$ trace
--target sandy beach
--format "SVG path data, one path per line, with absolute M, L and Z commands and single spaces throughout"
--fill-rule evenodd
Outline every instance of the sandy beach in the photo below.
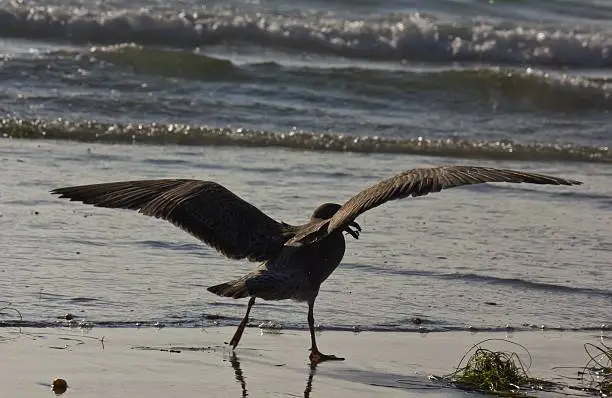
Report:
M 464 396 L 469 394 L 429 380 L 428 375 L 442 375 L 451 372 L 463 354 L 471 345 L 488 338 L 507 338 L 528 348 L 533 358 L 532 376 L 558 380 L 563 376 L 575 376 L 577 370 L 552 370 L 556 366 L 581 366 L 585 364 L 584 342 L 598 343 L 604 335 L 597 332 L 571 332 L 549 331 L 519 332 L 513 334 L 456 332 L 420 334 L 416 333 L 364 332 L 359 333 L 324 331 L 319 335 L 321 350 L 345 356 L 345 362 L 323 363 L 312 371 L 306 360 L 309 340 L 306 332 L 288 330 L 281 333 L 263 333 L 257 328 L 248 328 L 242 343 L 233 357 L 224 342 L 232 336 L 233 328 L 221 327 L 204 329 L 190 328 L 96 328 L 86 333 L 79 329 L 59 328 L 0 329 L 0 382 L 7 397 L 39 397 L 52 395 L 50 384 L 57 376 L 67 380 L 69 388 L 63 396 L 84 397 L 245 397 L 289 396 L 296 397 L 327 397 L 331 396 L 376 397 L 422 396 L 435 397 Z M 491 343 L 486 347 L 514 350 L 508 343 Z M 562 396 L 560 392 L 539 394 L 541 396 Z

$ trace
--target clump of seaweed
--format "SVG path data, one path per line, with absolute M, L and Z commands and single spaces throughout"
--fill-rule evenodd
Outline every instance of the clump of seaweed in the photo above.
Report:
M 612 347 L 608 346 L 602 342 L 601 345 L 597 345 L 590 343 L 586 343 L 584 346 L 589 359 L 582 373 L 583 381 L 587 374 L 590 377 L 589 384 L 595 391 L 603 397 L 612 397 Z
M 555 386 L 555 383 L 531 377 L 528 371 L 531 365 L 532 359 L 528 350 L 523 346 L 517 343 L 502 339 L 488 339 L 475 344 L 464 354 L 454 372 L 444 376 L 443 379 L 450 382 L 459 388 L 507 397 L 530 397 L 526 393 L 527 391 L 542 390 Z M 530 360 L 527 366 L 516 352 L 496 351 L 484 348 L 480 345 L 493 340 L 503 341 L 517 346 L 526 352 Z

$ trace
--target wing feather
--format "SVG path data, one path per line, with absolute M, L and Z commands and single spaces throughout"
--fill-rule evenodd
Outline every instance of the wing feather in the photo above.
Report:
M 100 207 L 136 210 L 145 215 L 166 220 L 179 227 L 233 259 L 247 258 L 252 261 L 263 261 L 276 254 L 293 235 L 296 227 L 276 221 L 216 182 L 184 179 L 164 179 L 115 182 L 59 188 L 50 192 L 73 201 L 78 201 Z
M 565 185 L 581 185 L 580 181 L 562 178 L 541 174 L 513 170 L 471 166 L 457 166 L 453 165 L 428 168 L 419 168 L 410 170 L 381 181 L 363 190 L 345 202 L 332 218 L 313 223 L 301 229 L 292 239 L 288 241 L 286 245 L 298 245 L 316 242 L 334 231 L 343 230 L 362 213 L 381 205 L 388 201 L 411 197 L 422 196 L 445 189 L 466 185 L 496 182 Z

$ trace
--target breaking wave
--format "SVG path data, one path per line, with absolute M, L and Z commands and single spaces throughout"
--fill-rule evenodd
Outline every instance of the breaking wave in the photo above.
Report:
M 0 36 L 48 40 L 58 40 L 79 44 L 88 43 L 111 44 L 130 42 L 179 48 L 186 48 L 223 43 L 246 43 L 294 52 L 307 52 L 376 60 L 427 62 L 482 62 L 495 64 L 561 67 L 567 66 L 595 68 L 612 66 L 612 32 L 590 30 L 529 23 L 497 22 L 474 18 L 457 21 L 442 20 L 434 16 L 417 13 L 396 13 L 362 19 L 344 19 L 327 12 L 299 11 L 286 14 L 257 13 L 224 8 L 205 8 L 193 10 L 116 10 L 108 11 L 61 7 L 29 7 L 20 5 L 0 7 Z
M 582 114 L 585 110 L 606 114 L 612 107 L 612 79 L 603 77 L 578 76 L 560 72 L 544 71 L 533 68 L 499 67 L 374 68 L 343 65 L 280 64 L 275 62 L 260 62 L 240 63 L 198 52 L 146 47 L 131 44 L 94 47 L 81 51 L 54 51 L 33 56 L 11 57 L 4 60 L 0 68 L 0 80 L 20 82 L 28 75 L 53 87 L 64 88 L 67 82 L 78 87 L 81 96 L 77 102 L 70 93 L 58 97 L 43 90 L 33 101 L 44 98 L 45 110 L 56 104 L 60 114 L 10 114 L 19 117 L 38 117 L 51 118 L 62 115 L 68 104 L 73 112 L 80 111 L 88 118 L 100 119 L 100 110 L 107 110 L 115 120 L 128 109 L 141 109 L 152 115 L 163 114 L 190 123 L 189 116 L 200 121 L 203 107 L 188 106 L 192 99 L 205 98 L 210 89 L 209 83 L 221 90 L 222 84 L 247 83 L 232 86 L 234 91 L 249 97 L 260 95 L 268 100 L 255 102 L 250 110 L 243 104 L 234 105 L 254 115 L 262 112 L 259 106 L 268 106 L 267 111 L 286 116 L 287 110 L 297 114 L 312 111 L 292 107 L 292 101 L 277 102 L 278 98 L 287 95 L 300 99 L 316 94 L 323 104 L 339 100 L 349 109 L 379 109 L 381 113 L 394 108 L 397 103 L 431 102 L 439 109 L 472 111 L 476 109 L 499 112 L 557 112 Z M 162 97 L 131 94 L 155 89 Z M 230 122 L 258 128 L 257 124 L 236 118 Z M 109 89 L 125 95 L 118 95 L 109 100 L 107 93 Z M 339 123 L 340 131 L 349 131 L 355 128 Z M 312 87 L 320 88 L 315 94 L 309 91 Z M 151 76 L 161 77 L 151 83 Z M 209 109 L 217 105 L 207 102 Z M 159 121 L 152 116 L 148 121 Z
M 237 65 L 228 60 L 191 52 L 181 52 L 130 45 L 93 47 L 89 53 L 102 60 L 121 66 L 128 67 L 135 73 L 151 74 L 203 81 L 251 81 L 259 83 L 275 83 L 282 80 L 296 84 L 311 86 L 315 84 L 319 87 L 361 87 L 369 96 L 382 94 L 390 98 L 399 98 L 413 91 L 426 92 L 461 92 L 467 96 L 473 96 L 489 102 L 496 101 L 498 106 L 502 106 L 509 101 L 524 107 L 566 111 L 576 111 L 588 109 L 612 109 L 612 81 L 604 78 L 592 78 L 547 72 L 529 68 L 516 69 L 493 67 L 482 68 L 444 69 L 423 71 L 406 69 L 397 70 L 375 69 L 340 66 L 336 67 L 284 66 L 272 62 Z

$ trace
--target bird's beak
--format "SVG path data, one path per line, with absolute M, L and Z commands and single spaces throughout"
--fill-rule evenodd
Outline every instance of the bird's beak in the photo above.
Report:
M 350 224 L 349 222 L 349 226 L 353 227 L 359 231 L 362 231 L 362 229 L 358 223 L 354 221 L 353 220 Z

